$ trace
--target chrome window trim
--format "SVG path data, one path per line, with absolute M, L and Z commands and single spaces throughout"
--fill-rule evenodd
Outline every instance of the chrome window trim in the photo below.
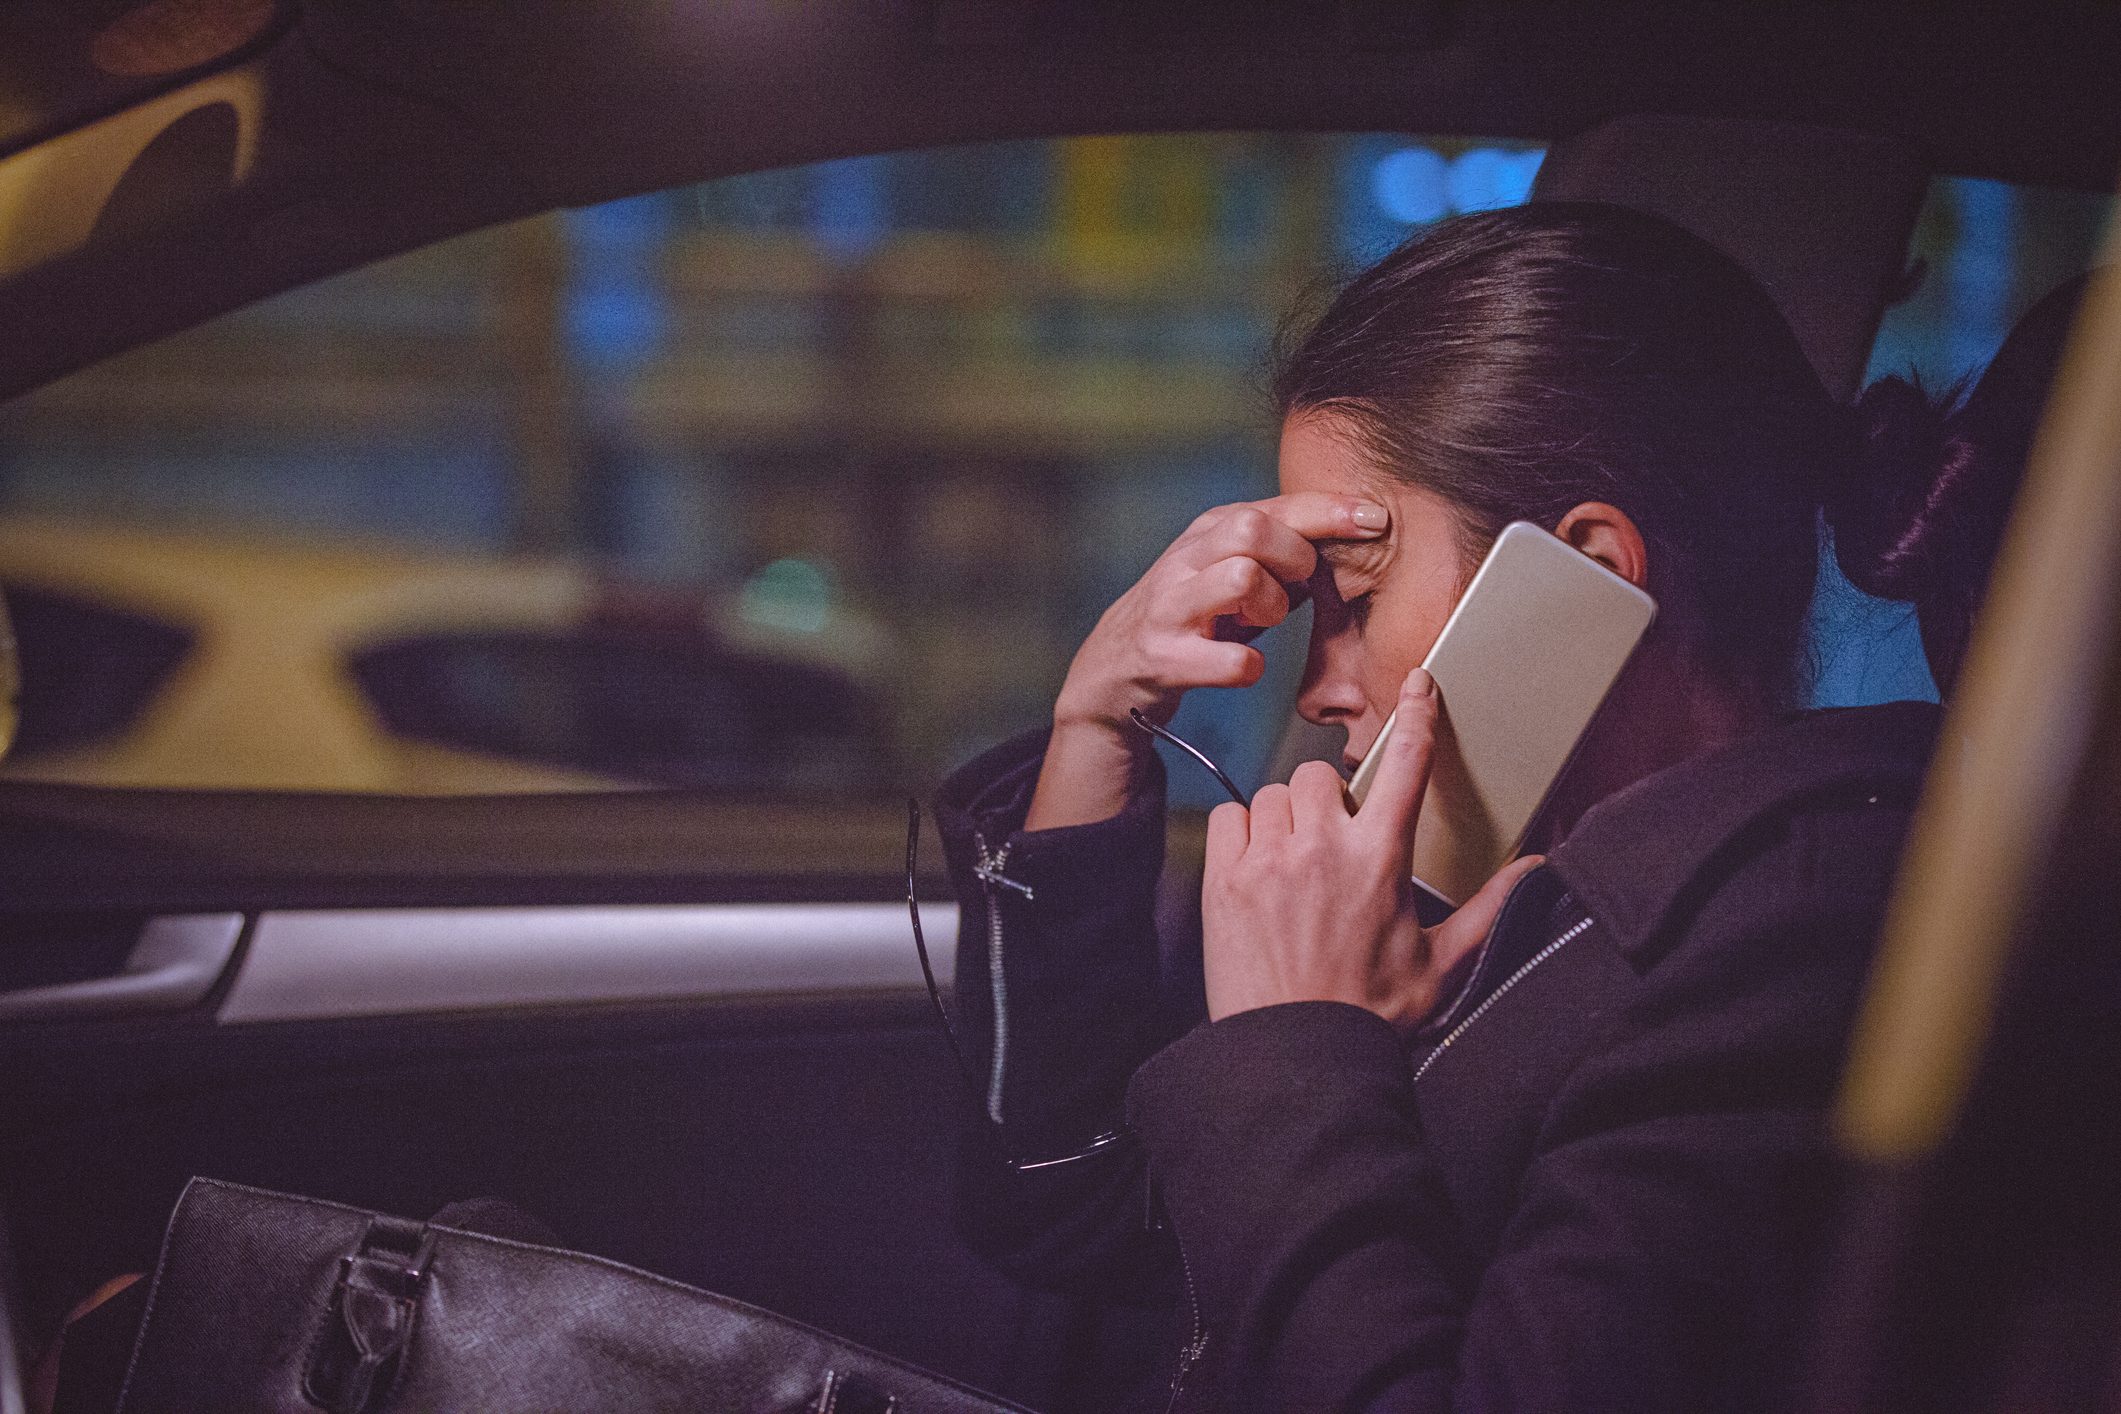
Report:
M 247 951 L 215 1017 L 223 1025 L 788 993 L 915 989 L 922 985 L 903 903 L 771 904 L 371 909 L 266 912 L 257 919 Z M 955 956 L 955 905 L 925 905 L 939 924 L 931 932 L 937 967 L 947 977 Z

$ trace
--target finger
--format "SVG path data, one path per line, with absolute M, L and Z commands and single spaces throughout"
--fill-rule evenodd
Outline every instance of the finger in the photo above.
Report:
M 1390 526 L 1390 512 L 1383 502 L 1363 497 L 1323 492 L 1295 492 L 1251 503 L 1308 541 L 1336 539 L 1367 540 L 1381 536 Z
M 1293 833 L 1294 825 L 1293 804 L 1289 787 L 1277 783 L 1263 786 L 1253 797 L 1250 815 L 1250 837 L 1252 841 L 1285 837 Z
M 1219 618 L 1230 617 L 1257 628 L 1278 624 L 1290 613 L 1290 595 L 1273 573 L 1258 560 L 1245 556 L 1231 556 L 1213 563 L 1173 585 L 1161 608 L 1176 622 L 1206 627 Z
M 1303 540 L 1371 540 L 1383 535 L 1390 525 L 1390 510 L 1383 502 L 1368 497 L 1322 492 L 1302 492 L 1213 507 L 1197 516 L 1174 541 L 1166 553 L 1199 554 L 1199 547 L 1217 536 L 1261 534 L 1259 527 L 1248 524 L 1251 515 L 1263 515 L 1283 525 Z
M 1254 685 L 1264 673 L 1265 659 L 1259 650 L 1241 643 L 1222 641 L 1173 632 L 1157 639 L 1151 661 L 1156 681 L 1149 685 L 1162 690 L 1198 687 L 1244 687 Z
M 1250 817 L 1245 807 L 1233 801 L 1223 803 L 1211 811 L 1208 818 L 1205 851 L 1205 867 L 1211 873 L 1229 867 L 1241 857 L 1249 839 Z
M 1305 761 L 1297 767 L 1289 782 L 1294 818 L 1305 825 L 1346 820 L 1348 813 L 1345 786 L 1338 772 L 1325 761 Z
M 1289 584 L 1307 580 L 1317 567 L 1317 552 L 1308 538 L 1258 506 L 1247 505 L 1232 507 L 1204 533 L 1186 545 L 1184 562 L 1201 569 L 1220 560 L 1236 557 L 1257 561 L 1278 581 Z
M 1532 855 L 1513 861 L 1497 873 L 1447 919 L 1429 933 L 1429 942 L 1439 975 L 1488 938 L 1509 894 L 1524 877 L 1545 862 L 1544 856 Z
M 1424 669 L 1416 668 L 1407 676 L 1398 701 L 1389 737 L 1375 748 L 1384 752 L 1358 817 L 1373 831 L 1410 848 L 1433 761 L 1439 703 L 1433 679 Z

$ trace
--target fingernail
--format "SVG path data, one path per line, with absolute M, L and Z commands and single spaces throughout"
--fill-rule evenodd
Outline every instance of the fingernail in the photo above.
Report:
M 1389 525 L 1389 513 L 1384 506 L 1370 502 L 1361 502 L 1354 507 L 1351 513 L 1352 520 L 1360 528 L 1376 531 L 1385 530 Z
M 1404 696 L 1423 697 L 1431 695 L 1434 689 L 1433 677 L 1423 668 L 1417 667 L 1409 673 L 1403 688 Z

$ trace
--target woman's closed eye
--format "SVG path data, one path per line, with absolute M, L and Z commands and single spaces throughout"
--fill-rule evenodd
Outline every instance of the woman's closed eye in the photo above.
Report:
M 1380 544 L 1357 544 L 1338 542 L 1321 548 L 1319 567 L 1311 580 L 1314 593 L 1321 606 L 1359 629 L 1366 622 L 1376 591 L 1381 584 L 1390 558 L 1388 546 Z

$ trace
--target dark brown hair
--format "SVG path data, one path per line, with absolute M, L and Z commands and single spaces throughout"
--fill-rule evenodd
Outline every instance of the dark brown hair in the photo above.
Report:
M 1671 222 L 1622 208 L 1586 203 L 1538 203 L 1442 221 L 1353 278 L 1320 314 L 1285 331 L 1272 386 L 1277 414 L 1324 413 L 1341 418 L 1381 473 L 1431 489 L 1459 507 L 1469 565 L 1508 521 L 1525 518 L 1551 530 L 1568 510 L 1588 500 L 1612 503 L 1633 518 L 1651 549 L 1651 592 L 1660 600 L 1659 632 L 1730 686 L 1779 705 L 1801 691 L 1800 659 L 1816 572 L 1821 485 L 1851 464 L 1856 431 L 1846 410 L 1827 393 L 1772 300 L 1732 259 Z
M 2052 292 L 2023 317 L 1971 391 L 1963 383 L 1933 397 L 1915 379 L 1889 376 L 1867 387 L 1856 408 L 1865 432 L 1855 473 L 1826 489 L 1837 560 L 1852 583 L 1869 593 L 1915 605 L 1926 654 L 1941 694 L 1955 683 L 1971 629 L 2067 335 L 2090 280 L 2081 275 Z

